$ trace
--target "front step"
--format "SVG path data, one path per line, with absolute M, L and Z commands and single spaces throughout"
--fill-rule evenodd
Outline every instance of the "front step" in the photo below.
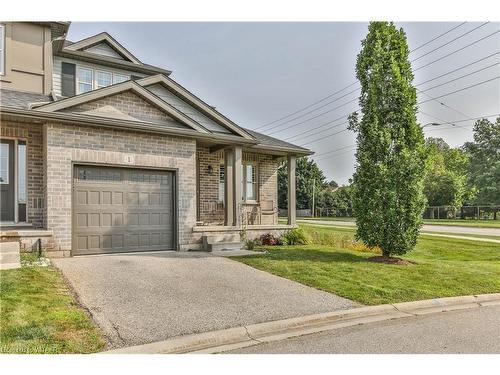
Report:
M 20 242 L 0 242 L 0 270 L 13 269 L 21 267 L 20 258 Z
M 230 242 L 228 243 L 224 242 L 220 242 L 218 243 L 210 244 L 208 250 L 206 251 L 212 251 L 233 250 L 241 250 L 243 247 L 243 243 L 239 242 Z
M 236 250 L 239 250 L 243 248 L 243 244 L 240 240 L 240 234 L 218 234 L 216 235 L 205 235 L 202 237 L 203 245 L 203 250 L 206 251 Z

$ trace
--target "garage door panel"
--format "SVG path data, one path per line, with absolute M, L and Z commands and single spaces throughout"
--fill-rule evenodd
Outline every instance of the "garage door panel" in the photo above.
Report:
M 75 166 L 75 175 L 73 200 L 74 216 L 73 251 L 74 255 L 87 254 L 110 253 L 128 251 L 170 250 L 174 248 L 174 227 L 173 172 L 163 171 L 155 171 L 87 166 Z

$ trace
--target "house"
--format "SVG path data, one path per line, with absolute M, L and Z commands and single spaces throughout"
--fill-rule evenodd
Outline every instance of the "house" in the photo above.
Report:
M 50 256 L 62 256 L 137 251 L 225 248 L 227 243 L 240 242 L 240 234 L 253 238 L 269 232 L 281 232 L 295 226 L 295 158 L 312 153 L 306 149 L 244 128 L 229 119 L 172 79 L 171 71 L 144 63 L 108 34 L 104 32 L 76 42 L 65 39 L 70 25 L 66 22 L 2 22 L 0 26 L 1 150 L 1 241 L 19 241 L 24 249 L 43 247 Z M 282 159 L 288 159 L 289 197 L 288 224 L 280 225 L 277 219 L 277 166 Z

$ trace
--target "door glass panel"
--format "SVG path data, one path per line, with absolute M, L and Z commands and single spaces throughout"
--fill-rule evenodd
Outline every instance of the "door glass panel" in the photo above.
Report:
M 19 141 L 18 146 L 18 199 L 19 203 L 26 203 L 26 146 L 25 142 Z
M 10 145 L 7 143 L 1 143 L 0 146 L 0 183 L 3 184 L 8 184 L 9 182 L 9 151 Z

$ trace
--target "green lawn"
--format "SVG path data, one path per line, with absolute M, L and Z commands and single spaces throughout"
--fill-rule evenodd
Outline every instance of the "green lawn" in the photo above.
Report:
M 77 304 L 59 271 L 52 267 L 23 267 L 19 269 L 0 271 L 0 297 L 1 303 L 0 326 L 0 353 L 41 354 L 74 353 L 90 353 L 102 350 L 105 346 L 105 342 L 99 330 L 92 321 L 86 312 Z
M 465 226 L 469 227 L 490 228 L 500 228 L 500 220 L 458 220 L 436 219 L 424 219 L 424 224 L 438 225 L 449 226 Z M 317 217 L 313 218 L 309 217 L 300 217 L 299 220 L 310 220 L 312 221 L 316 220 L 327 221 L 355 221 L 355 218 L 343 217 Z
M 236 260 L 262 270 L 369 305 L 399 302 L 451 296 L 500 292 L 500 244 L 426 236 L 420 237 L 416 249 L 402 258 L 418 262 L 414 265 L 400 266 L 369 262 L 367 258 L 375 254 L 353 250 L 349 243 L 355 233 L 352 229 L 303 226 L 304 230 L 315 238 L 316 245 L 267 247 L 268 253 L 245 257 L 235 257 Z

